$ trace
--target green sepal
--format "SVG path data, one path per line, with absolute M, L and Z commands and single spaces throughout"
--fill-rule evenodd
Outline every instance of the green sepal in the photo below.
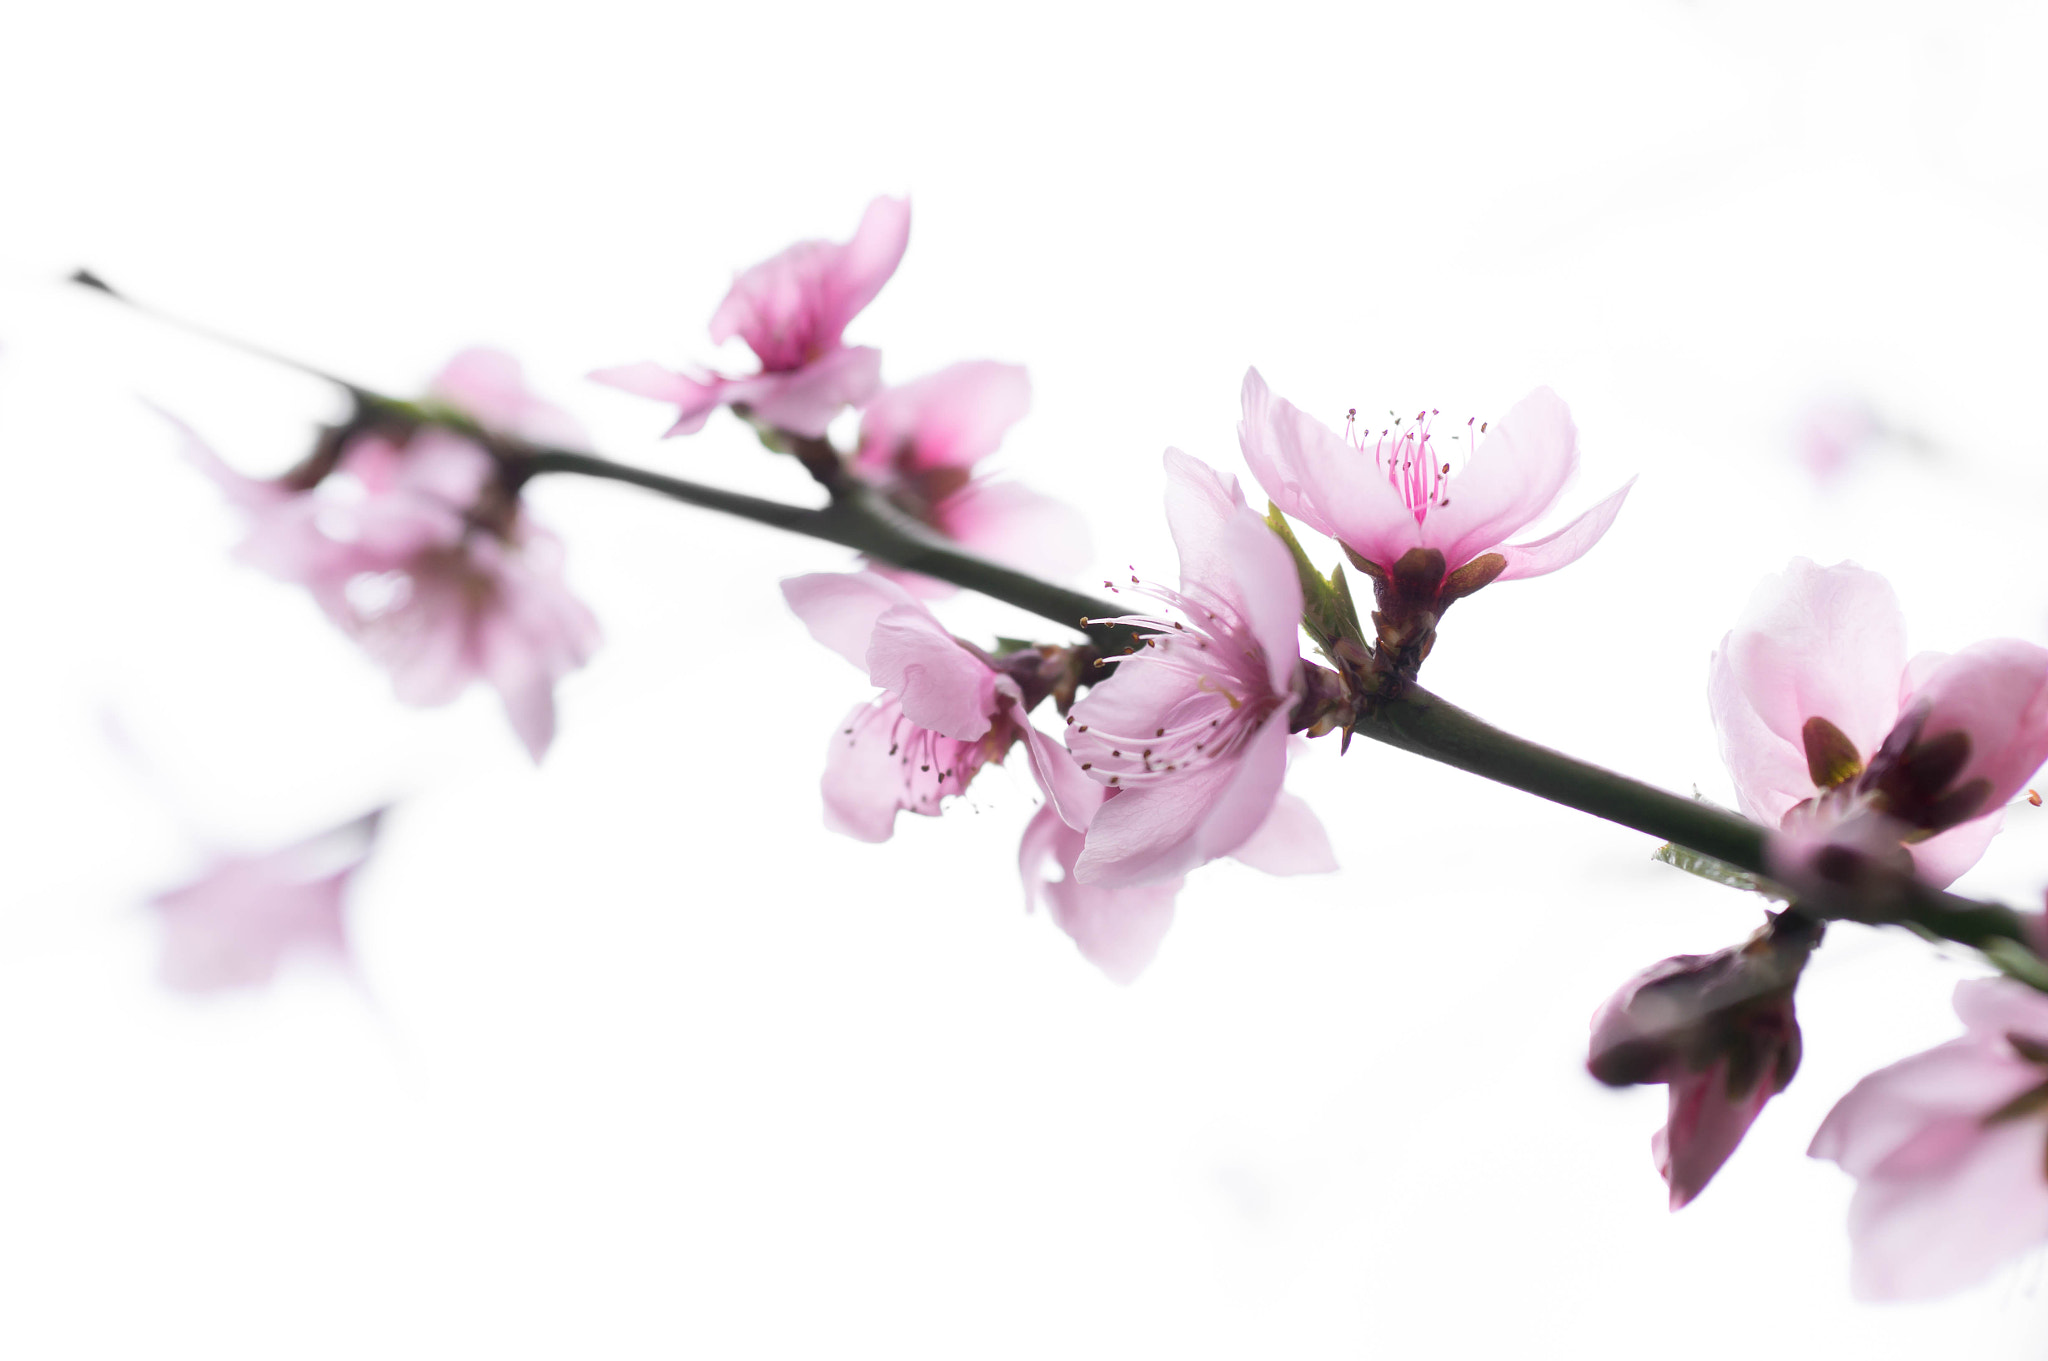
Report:
M 1270 502 L 1266 523 L 1287 547 L 1293 559 L 1303 595 L 1302 626 L 1325 656 L 1336 664 L 1339 642 L 1348 639 L 1361 654 L 1367 650 L 1365 638 L 1341 564 L 1327 578 L 1319 571 L 1299 543 L 1283 513 Z

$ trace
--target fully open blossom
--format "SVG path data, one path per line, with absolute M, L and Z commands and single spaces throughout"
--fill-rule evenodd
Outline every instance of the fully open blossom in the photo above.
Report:
M 936 816 L 945 798 L 961 793 L 984 765 L 1001 760 L 1020 737 L 1026 744 L 1033 776 L 1047 799 L 1024 832 L 1018 860 L 1028 907 L 1043 905 L 1085 956 L 1118 982 L 1129 982 L 1150 962 L 1171 922 L 1179 879 L 1130 890 L 1079 884 L 1073 869 L 1086 830 L 1105 801 L 1105 790 L 1087 778 L 1069 754 L 1030 724 L 1020 683 L 984 655 L 948 634 L 926 608 L 894 583 L 871 573 L 795 577 L 783 583 L 784 595 L 815 638 L 866 671 L 883 693 L 852 711 L 829 746 L 823 787 L 828 827 L 866 841 L 887 840 L 900 811 Z
M 1120 887 L 1168 881 L 1218 856 L 1233 854 L 1275 874 L 1334 869 L 1326 834 L 1304 804 L 1282 796 L 1291 710 L 1303 687 L 1298 636 L 1302 589 L 1289 553 L 1244 499 L 1237 483 L 1176 449 L 1165 454 L 1167 518 L 1182 562 L 1179 591 L 1135 586 L 1117 590 L 1152 595 L 1170 612 L 1113 619 L 1148 632 L 1147 645 L 1116 661 L 1114 673 L 1073 707 L 1067 746 L 1093 779 L 1119 794 L 1094 815 L 1074 871 L 1079 883 Z
M 344 909 L 349 883 L 371 851 L 380 814 L 374 813 L 345 826 L 266 855 L 222 857 L 195 882 L 157 896 L 151 903 L 163 931 L 159 973 L 165 985 L 186 992 L 204 992 L 268 984 L 288 957 L 317 958 L 345 966 L 349 957 Z
M 591 373 L 595 381 L 678 406 L 678 418 L 669 435 L 694 434 L 721 405 L 744 406 L 770 426 L 818 438 L 843 406 L 864 404 L 880 386 L 880 351 L 843 345 L 843 330 L 875 297 L 896 270 L 908 242 L 909 201 L 880 197 L 872 201 L 849 242 L 803 241 L 740 274 L 711 320 L 710 337 L 718 345 L 738 335 L 761 362 L 758 374 L 731 378 L 694 366 L 677 372 L 647 361 Z
M 1730 1157 L 1767 1102 L 1789 1084 L 1800 1062 L 1801 1040 L 1792 991 L 1818 933 L 1803 927 L 1778 933 L 1768 929 L 1743 946 L 1708 954 L 1669 957 L 1633 978 L 1594 1015 L 1587 1067 L 1594 1077 L 1610 1085 L 1659 1084 L 1669 1087 L 1669 1119 L 1652 1138 L 1653 1158 L 1668 1187 L 1673 1211 L 1690 1202 Z
M 2000 825 L 2004 808 L 2048 757 L 2048 651 L 2011 638 L 1978 643 L 1952 655 L 1907 653 L 1904 622 L 1893 592 L 1882 577 L 1847 562 L 1826 568 L 1795 558 L 1784 574 L 1765 579 L 1710 664 L 1710 708 L 1743 813 L 1786 833 L 1785 847 L 1834 840 L 1863 849 L 1903 844 L 1921 878 L 1945 886 L 1977 860 Z
M 1833 1108 L 1814 1138 L 1809 1155 L 1835 1162 L 1858 1180 L 1849 1215 L 1853 1290 L 1866 1299 L 1920 1299 L 1938 1296 L 1981 1282 L 2007 1259 L 2048 1242 L 2048 996 L 2010 979 L 1981 979 L 1958 984 L 1953 1000 L 1966 1035 L 1865 1077 Z
M 1341 543 L 1360 566 L 1384 577 L 1416 549 L 1440 555 L 1416 589 L 1431 597 L 1442 586 L 1453 599 L 1493 581 L 1536 576 L 1557 570 L 1585 554 L 1611 526 L 1634 479 L 1549 536 L 1515 544 L 1506 540 L 1550 511 L 1578 465 L 1577 431 L 1565 404 L 1547 387 L 1528 394 L 1489 430 L 1468 422 L 1467 441 L 1483 436 L 1460 469 L 1432 428 L 1436 412 L 1426 411 L 1374 434 L 1349 428 L 1343 437 L 1271 392 L 1254 368 L 1245 375 L 1240 437 L 1244 455 L 1256 479 L 1279 510 Z
M 428 707 L 450 701 L 477 679 L 497 689 L 513 728 L 537 761 L 549 746 L 555 729 L 554 686 L 588 660 L 599 638 L 592 614 L 566 589 L 558 539 L 535 524 L 501 483 L 493 456 L 473 438 L 431 426 L 407 434 L 369 431 L 352 436 L 333 455 L 278 479 L 256 479 L 237 474 L 188 433 L 188 453 L 248 518 L 249 529 L 237 555 L 275 577 L 307 587 L 325 612 L 391 673 L 399 700 Z M 473 350 L 457 356 L 434 383 L 429 401 L 451 406 L 489 428 L 539 443 L 580 443 L 580 433 L 570 417 L 526 392 L 515 361 L 494 352 Z
M 945 798 L 961 793 L 985 764 L 1001 760 L 1020 737 L 1026 742 L 1038 780 L 1056 802 L 1062 789 L 1085 794 L 1087 781 L 1048 763 L 1059 748 L 1030 724 L 1020 684 L 984 654 L 952 636 L 927 608 L 893 582 L 871 573 L 818 573 L 789 579 L 781 585 L 787 601 L 815 638 L 866 672 L 882 693 L 850 711 L 829 747 L 823 787 L 828 827 L 865 841 L 887 841 L 900 810 L 936 817 Z
M 976 553 L 1040 575 L 1058 577 L 1078 569 L 1087 558 L 1087 532 L 1078 514 L 1064 503 L 1007 480 L 976 474 L 975 465 L 995 452 L 1007 430 L 1025 415 L 1030 401 L 1030 383 L 1022 366 L 971 360 L 883 392 L 864 409 L 854 470 L 901 510 Z M 926 597 L 949 593 L 950 585 L 877 562 L 870 567 Z

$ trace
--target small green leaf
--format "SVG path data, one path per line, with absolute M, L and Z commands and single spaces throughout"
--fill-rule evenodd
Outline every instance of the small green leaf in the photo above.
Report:
M 1772 901 L 1789 902 L 1792 896 L 1775 883 L 1711 856 L 1671 843 L 1667 843 L 1654 852 L 1653 859 L 1714 883 L 1743 891 L 1756 893 Z

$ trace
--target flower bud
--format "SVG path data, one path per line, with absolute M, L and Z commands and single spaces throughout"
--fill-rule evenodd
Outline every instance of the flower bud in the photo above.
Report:
M 1792 1000 L 1796 981 L 1823 928 L 1791 913 L 1783 913 L 1743 945 L 1706 955 L 1683 955 L 1660 961 L 1625 984 L 1594 1016 L 1587 1066 L 1593 1077 L 1608 1085 L 1665 1084 L 1670 1089 L 1669 1119 L 1651 1141 L 1659 1170 L 1669 1185 L 1674 1211 L 1693 1199 L 1730 1156 L 1765 1103 L 1789 1084 L 1800 1062 L 1801 1039 Z

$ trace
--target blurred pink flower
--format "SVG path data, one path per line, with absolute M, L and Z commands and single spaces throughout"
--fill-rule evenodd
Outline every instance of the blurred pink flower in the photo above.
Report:
M 166 986 L 185 992 L 205 992 L 269 984 L 287 956 L 320 957 L 346 967 L 349 953 L 343 910 L 349 883 L 371 853 L 382 810 L 268 855 L 222 857 L 198 881 L 157 896 L 151 903 L 163 931 L 159 973 Z
M 1794 1009 L 1793 988 L 1818 933 L 1801 932 L 1775 938 L 1768 929 L 1747 944 L 1706 955 L 1683 955 L 1661 961 L 1627 982 L 1592 1018 L 1588 1065 L 1591 1074 L 1609 1085 L 1662 1084 L 1670 1091 L 1668 1123 L 1652 1137 L 1652 1151 L 1675 1212 L 1694 1199 L 1732 1154 L 1769 1099 L 1786 1088 L 1801 1062 L 1801 1036 Z
M 1908 660 L 1903 617 L 1887 581 L 1848 562 L 1824 569 L 1802 557 L 1758 586 L 1738 626 L 1726 636 L 1710 665 L 1710 708 L 1742 812 L 1789 835 L 1774 850 L 1787 863 L 1825 843 L 1873 853 L 1902 845 L 1922 879 L 1945 886 L 1977 860 L 2001 825 L 2004 808 L 2048 757 L 2048 651 L 2011 638 L 1978 643 L 1953 655 L 1926 653 Z
M 1078 882 L 1107 888 L 1169 881 L 1216 857 L 1232 854 L 1274 874 L 1335 869 L 1326 833 L 1306 806 L 1281 794 L 1287 763 L 1290 712 L 1303 687 L 1298 635 L 1302 591 L 1289 552 L 1245 501 L 1236 483 L 1179 450 L 1166 451 L 1167 517 L 1181 560 L 1181 589 L 1140 588 L 1169 607 L 1171 615 L 1130 615 L 1104 622 L 1132 625 L 1149 633 L 1146 645 L 1115 661 L 1115 671 L 1073 707 L 1067 737 L 1069 749 L 1093 779 L 1119 793 L 1094 816 L 1074 869 Z
M 1800 460 L 1817 481 L 1826 482 L 1848 470 L 1861 454 L 1885 434 L 1885 427 L 1867 401 L 1849 397 L 1834 397 L 1812 400 L 1799 414 L 1793 443 Z
M 599 640 L 595 619 L 566 589 L 558 539 L 534 523 L 498 480 L 496 462 L 476 440 L 432 426 L 399 439 L 368 432 L 348 439 L 330 466 L 273 480 L 236 474 L 186 429 L 188 455 L 250 520 L 237 556 L 273 576 L 308 588 L 326 613 L 392 674 L 395 694 L 404 703 L 429 706 L 450 702 L 475 679 L 497 689 L 513 728 L 536 761 L 545 753 L 555 731 L 554 684 L 587 661 Z M 457 356 L 435 381 L 429 397 L 507 435 L 552 444 L 580 444 L 581 433 L 568 416 L 525 391 L 516 362 L 496 352 L 472 350 Z
M 1809 1156 L 1834 1161 L 1858 1180 L 1849 1215 L 1853 1291 L 1862 1299 L 1928 1299 L 1979 1283 L 2009 1258 L 2048 1241 L 2048 995 L 2008 979 L 1979 979 L 1958 984 L 1953 1003 L 1966 1028 L 1965 1036 L 1865 1076 L 1832 1110 L 1813 1139 Z
M 974 474 L 974 465 L 995 452 L 1007 430 L 1027 413 L 1031 388 L 1023 367 L 971 360 L 881 393 L 864 410 L 854 469 L 902 511 L 976 553 L 1039 575 L 1059 577 L 1080 569 L 1088 555 L 1086 526 L 1076 511 L 1061 502 L 1008 481 Z M 950 584 L 875 562 L 869 569 L 890 576 L 920 595 L 934 597 L 952 593 Z
M 1585 554 L 1608 530 L 1633 484 L 1633 479 L 1561 529 L 1540 539 L 1514 544 L 1505 540 L 1549 512 L 1578 465 L 1577 429 L 1564 403 L 1549 388 L 1539 388 L 1517 403 L 1470 454 L 1463 468 L 1453 470 L 1430 426 L 1436 413 L 1426 411 L 1373 437 L 1363 429 L 1343 437 L 1273 394 L 1255 368 L 1243 380 L 1240 438 L 1245 458 L 1258 482 L 1281 511 L 1342 544 L 1360 567 L 1385 577 L 1404 556 L 1417 549 L 1440 552 L 1445 577 L 1492 553 L 1503 559 L 1498 570 L 1457 591 L 1465 595 L 1490 581 L 1532 577 L 1557 570 Z
M 843 346 L 843 329 L 873 299 L 896 270 L 906 247 L 909 229 L 909 201 L 879 197 L 871 202 L 853 238 L 844 244 L 805 240 L 742 273 L 711 319 L 710 336 L 715 345 L 739 335 L 755 353 L 762 367 L 757 375 L 733 378 L 695 367 L 676 372 L 647 361 L 592 372 L 591 379 L 642 396 L 675 404 L 680 410 L 669 436 L 695 433 L 719 406 L 745 406 L 769 426 L 819 438 L 842 406 L 866 403 L 880 385 L 880 353 L 872 348 Z

